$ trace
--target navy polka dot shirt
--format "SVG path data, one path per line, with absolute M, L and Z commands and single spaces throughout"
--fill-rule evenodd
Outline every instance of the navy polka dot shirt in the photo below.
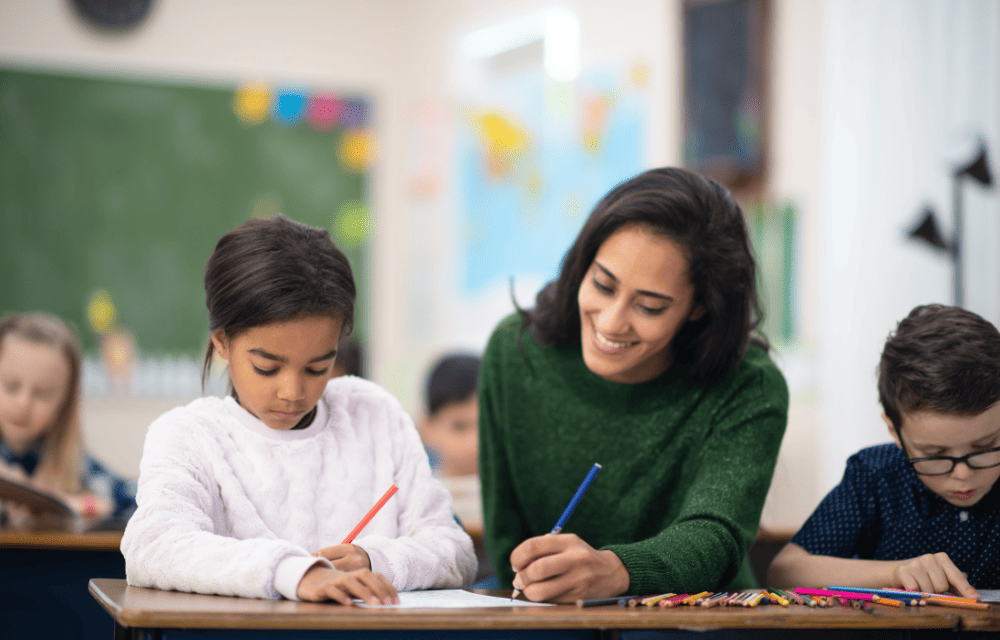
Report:
M 892 443 L 863 449 L 848 460 L 844 478 L 823 500 L 792 541 L 812 554 L 849 558 L 884 560 L 903 560 L 929 553 L 945 552 L 958 568 L 967 574 L 970 583 L 977 588 L 1000 589 L 1000 490 L 991 490 L 974 506 L 966 508 L 954 506 L 928 489 L 908 464 L 902 451 Z

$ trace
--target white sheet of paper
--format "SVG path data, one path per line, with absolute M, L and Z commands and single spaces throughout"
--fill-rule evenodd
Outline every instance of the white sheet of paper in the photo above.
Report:
M 980 596 L 980 601 L 984 602 L 995 603 L 1000 603 L 1000 590 L 977 589 Z
M 378 606 L 388 608 L 467 608 L 490 607 L 533 606 L 553 606 L 546 603 L 537 603 L 520 600 L 511 600 L 507 598 L 482 595 L 459 589 L 434 590 L 403 592 L 399 593 L 400 605 L 369 605 L 359 600 L 354 600 L 355 606 L 370 607 Z

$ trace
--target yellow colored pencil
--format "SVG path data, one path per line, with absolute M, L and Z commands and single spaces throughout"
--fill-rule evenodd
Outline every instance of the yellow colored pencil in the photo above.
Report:
M 652 607 L 662 600 L 671 597 L 673 597 L 678 594 L 672 593 L 663 594 L 647 597 L 642 599 L 639 604 L 644 605 L 648 607 Z
M 751 599 L 745 606 L 752 607 L 757 607 L 760 603 L 762 601 L 767 598 L 767 594 L 765 592 L 761 592 Z
M 712 593 L 708 591 L 705 591 L 689 596 L 680 601 L 678 604 L 689 604 L 687 605 L 694 604 L 698 600 L 702 598 L 711 594 Z

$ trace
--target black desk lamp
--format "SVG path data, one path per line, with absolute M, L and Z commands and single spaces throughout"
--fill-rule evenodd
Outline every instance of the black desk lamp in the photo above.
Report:
M 952 171 L 953 181 L 954 228 L 950 242 L 943 238 L 938 228 L 934 210 L 929 204 L 922 209 L 920 221 L 907 233 L 909 237 L 925 241 L 934 248 L 949 252 L 954 266 L 953 292 L 954 305 L 963 306 L 963 297 L 962 236 L 963 220 L 961 183 L 966 176 L 986 187 L 991 187 L 993 182 L 987 159 L 987 151 L 985 143 L 980 140 L 975 157 L 967 163 L 957 167 Z

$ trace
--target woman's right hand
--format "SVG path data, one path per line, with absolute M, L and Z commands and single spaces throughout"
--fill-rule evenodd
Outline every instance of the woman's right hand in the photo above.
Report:
M 394 588 L 382 574 L 375 573 L 368 569 L 359 569 L 346 572 L 318 564 L 310 568 L 301 579 L 297 588 L 297 595 L 301 600 L 318 602 L 332 600 L 349 606 L 356 597 L 371 605 L 388 604 L 398 604 L 398 595 Z
M 944 552 L 927 554 L 901 562 L 894 567 L 891 573 L 892 586 L 911 591 L 938 593 L 944 593 L 950 589 L 962 597 L 977 598 L 979 594 L 962 573 Z

